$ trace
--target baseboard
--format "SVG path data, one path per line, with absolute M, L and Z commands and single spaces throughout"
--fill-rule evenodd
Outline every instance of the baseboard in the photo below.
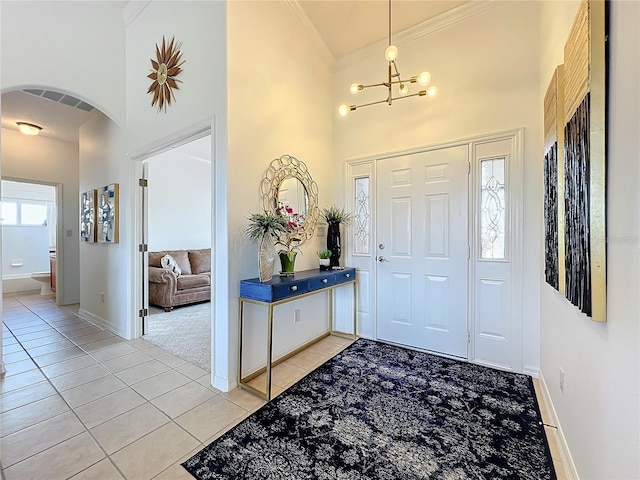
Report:
M 556 427 L 555 431 L 556 443 L 559 449 L 563 464 L 565 468 L 565 472 L 568 480 L 579 480 L 578 473 L 574 463 L 560 423 L 552 401 L 542 372 L 540 370 L 538 377 L 539 383 L 542 393 L 544 402 L 548 413 L 549 413 L 552 424 Z
M 238 385 L 236 380 L 232 380 L 226 379 L 216 375 L 214 378 L 213 387 L 224 392 L 228 392 L 236 388 Z
M 529 367 L 525 366 L 523 369 L 522 373 L 523 373 L 532 377 L 533 378 L 538 378 L 540 374 L 540 373 L 539 369 L 533 367 Z
M 103 328 L 119 336 L 124 339 L 127 339 L 127 332 L 123 330 L 120 330 L 117 326 L 106 320 L 94 314 L 83 309 L 78 310 L 78 315 L 82 318 Z
M 13 293 L 28 293 L 39 292 L 41 288 L 41 283 L 32 279 L 30 275 L 18 275 L 14 276 L 6 276 L 2 279 L 3 291 L 4 294 Z

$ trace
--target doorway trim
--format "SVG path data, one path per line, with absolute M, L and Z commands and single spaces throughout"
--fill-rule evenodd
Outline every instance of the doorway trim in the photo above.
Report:
M 376 161 L 464 145 L 469 146 L 469 158 L 470 170 L 474 168 L 473 147 L 478 144 L 509 139 L 512 143 L 513 155 L 510 159 L 509 180 L 511 185 L 509 193 L 510 211 L 509 226 L 511 234 L 510 244 L 511 260 L 511 286 L 509 298 L 511 305 L 511 347 L 509 365 L 488 365 L 490 366 L 522 373 L 523 369 L 522 355 L 523 345 L 523 271 L 522 267 L 524 219 L 523 215 L 524 201 L 524 127 L 469 137 L 449 142 L 428 145 L 354 158 L 345 162 L 345 204 L 350 211 L 354 211 L 354 179 L 368 175 L 370 179 L 371 215 L 372 220 L 371 241 L 372 248 L 367 267 L 368 292 L 359 292 L 358 299 L 369 298 L 374 300 L 364 310 L 361 305 L 357 305 L 358 333 L 372 332 L 371 338 L 377 338 L 377 314 L 376 310 L 377 278 L 375 247 L 375 225 L 377 216 L 375 192 L 376 188 Z M 477 302 L 473 267 L 476 261 L 477 243 L 473 230 L 474 224 L 476 187 L 472 183 L 475 176 L 469 175 L 469 228 L 468 235 L 470 251 L 468 262 L 468 309 L 467 320 L 469 336 L 468 361 L 474 363 L 487 364 L 474 358 L 474 338 L 475 338 L 473 313 Z M 349 229 L 345 244 L 347 264 L 354 265 L 353 244 L 353 225 Z M 360 319 L 366 317 L 373 319 L 372 329 L 360 324 Z
M 64 237 L 63 210 L 63 184 L 58 182 L 50 182 L 32 179 L 17 177 L 8 177 L 2 176 L 0 180 L 4 180 L 24 183 L 28 183 L 51 186 L 54 187 L 55 195 L 56 221 L 56 268 L 55 270 L 56 280 L 55 301 L 56 305 L 64 305 L 64 275 L 64 249 L 61 248 Z
M 139 338 L 142 334 L 142 323 L 139 316 L 139 311 L 148 307 L 148 286 L 143 283 L 144 269 L 147 268 L 148 258 L 145 251 L 141 251 L 139 247 L 147 238 L 145 215 L 148 216 L 148 207 L 143 190 L 138 183 L 139 179 L 146 178 L 143 173 L 144 161 L 174 148 L 204 137 L 211 134 L 211 208 L 214 212 L 215 198 L 214 189 L 216 177 L 215 130 L 215 117 L 211 120 L 200 122 L 177 132 L 172 135 L 168 135 L 128 155 L 131 162 L 132 173 L 133 211 L 132 217 L 133 233 L 133 243 L 131 247 L 131 263 L 133 267 L 133 283 L 135 287 L 133 292 L 129 330 L 131 338 Z M 211 301 L 211 336 L 212 348 L 214 343 L 214 327 L 216 323 L 215 299 L 218 282 L 212 284 Z M 211 277 L 216 279 L 216 261 L 214 257 L 217 251 L 215 234 L 216 222 L 212 222 L 211 243 L 211 248 L 214 253 L 212 257 Z M 213 373 L 213 354 L 212 352 L 211 364 Z M 143 261 L 139 260 L 141 253 Z

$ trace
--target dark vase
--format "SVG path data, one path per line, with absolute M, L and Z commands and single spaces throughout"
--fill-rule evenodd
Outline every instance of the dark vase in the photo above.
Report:
M 327 249 L 331 252 L 330 263 L 330 268 L 337 267 L 339 266 L 339 261 L 341 253 L 340 223 L 334 223 L 328 225 L 327 240 Z

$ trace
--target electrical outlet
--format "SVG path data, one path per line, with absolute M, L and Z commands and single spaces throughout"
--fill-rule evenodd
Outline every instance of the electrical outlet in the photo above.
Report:
M 294 311 L 294 323 L 298 323 L 300 320 L 300 311 L 301 310 L 297 309 L 295 310 Z
M 563 369 L 564 368 L 560 368 L 560 372 L 559 381 L 560 390 L 564 393 L 564 387 L 565 373 Z
M 102 293 L 101 291 L 100 296 L 101 303 L 104 303 L 105 299 L 105 296 L 103 292 Z

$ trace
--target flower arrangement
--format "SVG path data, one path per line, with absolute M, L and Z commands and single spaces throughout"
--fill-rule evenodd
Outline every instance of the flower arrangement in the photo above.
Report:
M 249 238 L 261 241 L 259 266 L 260 270 L 260 281 L 270 280 L 273 269 L 272 261 L 276 254 L 273 244 L 283 247 L 278 253 L 282 266 L 282 274 L 293 274 L 295 259 L 302 239 L 296 234 L 300 221 L 300 216 L 288 210 L 284 207 L 279 207 L 275 212 L 267 211 L 252 214 L 248 217 L 249 223 L 245 228 L 245 233 Z M 266 239 L 270 240 L 270 248 L 265 243 Z M 274 252 L 270 255 L 269 250 Z
M 293 252 L 298 252 L 300 251 L 298 247 L 301 242 L 300 237 L 296 235 L 298 227 L 301 226 L 304 221 L 304 216 L 294 212 L 292 208 L 281 203 L 275 213 L 282 219 L 284 230 L 278 233 L 277 237 L 276 244 L 285 248 L 278 253 L 288 253 L 291 259 Z
M 324 207 L 321 213 L 321 215 L 329 225 L 335 224 L 339 224 L 350 225 L 352 218 L 352 214 L 344 210 L 346 209 L 334 206 Z

